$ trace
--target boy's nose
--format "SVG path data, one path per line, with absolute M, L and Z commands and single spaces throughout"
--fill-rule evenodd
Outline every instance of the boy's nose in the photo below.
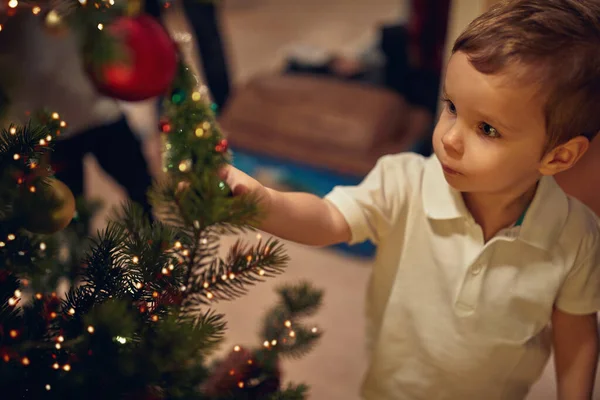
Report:
M 464 142 L 461 134 L 455 125 L 451 128 L 443 135 L 441 140 L 445 150 L 451 156 L 461 156 L 464 152 Z

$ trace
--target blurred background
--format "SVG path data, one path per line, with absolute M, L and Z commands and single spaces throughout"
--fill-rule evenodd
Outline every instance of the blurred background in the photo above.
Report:
M 185 58 L 208 88 L 216 105 L 219 119 L 234 154 L 234 164 L 270 186 L 285 190 L 300 190 L 324 195 L 336 185 L 358 183 L 381 154 L 412 150 L 428 156 L 431 150 L 429 144 L 437 110 L 440 79 L 449 44 L 467 24 L 494 1 L 478 0 L 232 0 L 190 4 L 158 1 L 146 1 L 147 11 L 161 18 L 179 45 Z M 307 279 L 325 291 L 325 303 L 316 321 L 326 333 L 317 348 L 304 359 L 284 364 L 284 376 L 310 385 L 313 399 L 356 400 L 365 366 L 363 299 L 374 249 L 371 245 L 317 249 L 287 243 L 292 265 L 284 275 L 252 289 L 248 296 L 237 302 L 218 304 L 217 309 L 227 315 L 229 330 L 224 351 L 254 339 L 263 312 L 275 299 L 273 287 L 283 282 Z M 152 175 L 161 175 L 161 146 L 157 128 L 159 115 L 155 100 L 119 104 L 136 136 L 140 138 Z M 85 156 L 85 191 L 88 198 L 104 200 L 105 208 L 95 219 L 94 228 L 102 228 L 109 208 L 125 199 L 125 191 L 101 169 L 93 156 Z M 598 200 L 590 190 L 600 178 L 580 173 L 582 169 L 591 170 L 599 158 L 590 156 L 583 160 L 581 170 L 561 179 L 562 185 L 598 211 Z M 551 363 L 531 394 L 530 399 L 554 399 L 554 376 Z M 592 151 L 599 152 L 597 140 Z

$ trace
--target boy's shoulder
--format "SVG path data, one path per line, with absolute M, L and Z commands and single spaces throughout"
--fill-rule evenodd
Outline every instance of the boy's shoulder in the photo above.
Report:
M 600 251 L 600 220 L 596 214 L 588 207 L 583 203 L 577 199 L 569 195 L 565 194 L 568 202 L 568 215 L 561 237 L 561 242 L 573 249 L 578 249 L 578 251 L 587 254 Z
M 371 170 L 370 175 L 376 175 L 383 181 L 393 186 L 399 185 L 416 190 L 420 189 L 424 180 L 431 180 L 432 176 L 437 175 L 443 177 L 440 163 L 435 155 L 427 156 L 410 152 L 386 155 L 380 158 L 374 168 Z
M 530 206 L 530 210 L 533 215 L 526 230 L 526 237 L 533 243 L 538 242 L 546 245 L 544 247 L 568 265 L 573 265 L 596 254 L 600 256 L 600 221 L 594 212 L 579 200 L 565 193 L 552 177 L 543 177 L 538 190 L 542 190 L 539 197 L 538 194 Z
M 409 152 L 404 152 L 402 153 L 390 154 L 382 156 L 378 161 L 374 169 L 383 168 L 386 172 L 395 173 L 401 173 L 410 172 L 421 173 L 430 159 L 435 156 L 426 157 L 420 154 Z
M 579 200 L 571 195 L 565 194 L 568 201 L 570 214 L 573 220 L 572 223 L 576 224 L 577 228 L 583 232 L 591 233 L 594 232 L 598 232 L 600 225 L 600 219 L 589 207 Z
M 409 192 L 419 187 L 425 170 L 431 157 L 426 157 L 419 154 L 408 152 L 405 153 L 391 154 L 380 157 L 373 169 L 369 173 L 364 182 L 377 182 L 378 185 L 384 186 L 384 190 L 389 193 L 394 191 Z

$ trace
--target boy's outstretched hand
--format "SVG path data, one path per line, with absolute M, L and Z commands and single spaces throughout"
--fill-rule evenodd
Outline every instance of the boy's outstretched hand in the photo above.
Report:
M 234 196 L 251 193 L 258 198 L 260 208 L 268 208 L 269 204 L 269 190 L 263 185 L 255 179 L 231 165 L 228 164 L 219 170 L 219 178 L 227 184 L 231 190 Z
M 334 205 L 327 201 L 308 193 L 284 193 L 266 187 L 250 176 L 230 165 L 225 165 L 219 172 L 219 176 L 230 188 L 234 196 L 245 194 L 252 194 L 258 201 L 258 205 L 265 215 L 258 228 L 281 238 L 309 245 L 324 246 L 349 241 L 351 237 L 350 229 L 344 217 Z

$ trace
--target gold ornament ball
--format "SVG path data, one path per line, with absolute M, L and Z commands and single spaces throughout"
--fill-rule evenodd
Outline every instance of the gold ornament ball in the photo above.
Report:
M 24 191 L 21 198 L 21 213 L 24 223 L 24 228 L 31 232 L 39 234 L 51 234 L 62 230 L 68 226 L 75 214 L 75 200 L 72 192 L 64 183 L 54 178 L 47 178 L 48 185 L 37 185 L 37 189 L 33 192 L 29 190 Z

